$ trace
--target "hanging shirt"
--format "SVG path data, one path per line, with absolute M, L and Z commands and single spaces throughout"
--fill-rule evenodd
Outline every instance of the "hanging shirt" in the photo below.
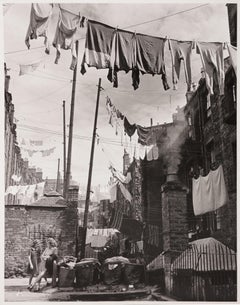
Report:
M 219 94 L 222 95 L 224 94 L 224 83 L 225 75 L 224 68 L 223 47 L 224 43 L 202 42 L 198 42 L 196 43 L 197 49 L 197 53 L 200 54 L 201 59 L 203 67 L 205 73 L 206 83 L 207 88 L 210 94 L 212 95 L 214 94 L 213 89 L 214 73 L 215 68 L 216 70 L 219 90 Z
M 172 66 L 172 79 L 174 87 L 176 90 L 176 86 L 179 80 L 180 74 L 181 62 L 183 62 L 184 69 L 186 82 L 188 86 L 188 91 L 190 90 L 192 81 L 191 66 L 191 57 L 193 45 L 193 41 L 179 41 L 171 39 L 168 40 L 168 41 L 170 53 L 171 54 Z
M 236 76 L 237 74 L 237 48 L 229 44 L 227 44 L 229 54 L 232 66 L 233 66 Z
M 135 134 L 136 128 L 136 124 L 130 124 L 127 118 L 125 116 L 124 118 L 124 127 L 125 131 L 129 137 L 133 136 L 134 132 Z
M 165 39 L 157 37 L 141 34 L 137 33 L 136 36 L 136 67 L 142 74 L 146 74 L 144 73 L 155 75 L 155 74 L 162 75 L 162 80 L 165 91 L 169 89 L 169 86 L 167 82 L 166 75 L 164 59 L 164 53 Z
M 116 34 L 113 38 L 112 50 L 111 55 L 111 68 L 109 69 L 108 78 L 110 81 L 114 83 L 114 87 L 118 87 L 118 83 L 117 72 L 121 71 L 125 71 L 127 74 L 136 64 L 136 60 L 134 59 L 136 39 L 135 38 L 135 34 L 132 32 L 117 29 Z
M 19 67 L 20 67 L 19 76 L 33 72 L 40 66 L 41 62 L 41 61 L 38 62 L 30 64 L 20 64 Z
M 132 198 L 132 196 L 128 190 L 126 188 L 121 182 L 119 182 L 119 186 L 122 193 L 124 197 L 124 198 L 130 202 L 131 202 Z
M 76 39 L 75 39 L 77 28 L 79 25 L 80 19 L 80 15 L 78 16 L 63 9 L 60 9 L 59 16 L 59 18 L 53 42 L 53 46 L 56 48 L 57 52 L 55 62 L 55 64 L 57 64 L 59 60 L 61 54 L 60 49 L 64 49 L 66 50 L 71 49 L 72 55 L 72 61 L 70 67 L 71 70 L 74 70 L 77 63 L 76 45 L 75 44 Z
M 38 198 L 42 197 L 43 195 L 44 190 L 45 182 L 41 182 L 37 184 L 36 187 L 36 191 L 38 195 Z
M 85 62 L 89 67 L 95 67 L 99 69 L 111 68 L 110 62 L 110 58 L 112 49 L 112 40 L 115 33 L 115 28 L 109 26 L 92 20 L 88 20 L 87 32 L 86 34 L 85 51 L 83 57 L 81 68 L 81 74 L 85 74 L 86 70 L 84 66 Z
M 193 178 L 192 183 L 193 207 L 195 215 L 199 215 L 204 214 L 208 212 L 214 211 L 222 206 L 227 203 L 228 199 L 228 194 L 226 188 L 222 166 L 221 165 L 214 171 L 210 171 L 207 176 L 201 176 L 197 179 Z
M 52 6 L 51 4 L 43 3 L 32 3 L 30 17 L 30 23 L 27 32 L 25 40 L 27 46 L 29 50 L 30 46 L 29 40 L 32 39 L 36 39 L 41 36 L 45 38 L 44 43 L 46 48 L 45 52 L 49 55 L 49 49 L 48 34 L 48 30 L 49 20 L 52 13 Z

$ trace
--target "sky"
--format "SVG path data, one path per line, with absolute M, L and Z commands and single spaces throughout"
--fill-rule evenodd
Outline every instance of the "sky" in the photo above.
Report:
M 109 96 L 114 105 L 125 115 L 131 123 L 136 123 L 143 126 L 149 126 L 151 117 L 154 125 L 172 121 L 172 115 L 176 110 L 177 106 L 183 107 L 186 102 L 186 85 L 182 69 L 177 91 L 172 89 L 171 74 L 171 63 L 169 51 L 165 47 L 165 62 L 168 79 L 171 89 L 164 92 L 160 76 L 153 76 L 147 75 L 141 76 L 140 88 L 134 91 L 131 84 L 131 74 L 119 73 L 119 88 L 113 88 L 111 83 L 107 79 L 107 71 L 88 67 L 85 75 L 80 74 L 80 65 L 84 51 L 86 27 L 78 31 L 79 45 L 78 67 L 73 130 L 72 162 L 71 169 L 73 179 L 82 186 L 87 185 L 91 141 L 96 101 L 98 81 L 101 77 L 103 90 L 101 90 L 97 130 L 101 144 L 95 146 L 94 162 L 92 178 L 92 185 L 106 185 L 111 175 L 109 168 L 109 161 L 113 163 L 118 170 L 122 170 L 123 148 L 120 135 L 116 136 L 114 128 L 107 123 L 109 119 L 105 105 L 107 96 Z M 31 165 L 42 168 L 44 177 L 56 178 L 58 157 L 62 174 L 63 144 L 62 101 L 66 100 L 66 121 L 69 125 L 72 72 L 69 68 L 71 60 L 71 52 L 62 50 L 58 65 L 54 64 L 56 50 L 51 46 L 50 56 L 44 53 L 43 38 L 36 40 L 30 40 L 31 46 L 29 51 L 24 43 L 29 21 L 31 3 L 26 1 L 18 5 L 13 3 L 8 9 L 3 18 L 3 26 L 4 60 L 8 66 L 11 79 L 9 91 L 12 95 L 15 108 L 15 118 L 17 122 L 17 137 L 20 145 L 22 137 L 26 140 L 42 140 L 46 147 L 56 147 L 54 153 L 48 157 L 42 157 L 40 153 L 30 157 L 22 150 L 22 156 L 28 158 Z M 151 3 L 117 3 L 65 3 L 60 4 L 65 8 L 73 12 L 115 27 L 123 28 L 145 34 L 182 40 L 191 40 L 213 42 L 230 42 L 227 14 L 227 8 L 224 2 L 215 2 L 163 3 L 159 2 Z M 200 78 L 201 62 L 199 55 L 193 54 L 192 64 L 193 80 L 197 84 Z M 19 64 L 29 64 L 41 61 L 40 67 L 35 71 L 27 75 L 19 76 Z M 58 8 L 55 4 L 49 30 L 50 42 L 52 42 L 58 18 Z M 175 14 L 201 5 L 201 7 L 184 13 Z M 132 147 L 128 152 L 133 153 Z

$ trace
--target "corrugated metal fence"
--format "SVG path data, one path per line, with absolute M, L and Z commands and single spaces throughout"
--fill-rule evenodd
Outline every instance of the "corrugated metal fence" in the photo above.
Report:
M 214 245 L 190 245 L 189 248 L 182 252 L 173 263 L 171 267 L 172 275 L 172 294 L 177 298 L 184 301 L 188 301 L 192 300 L 197 301 L 237 301 L 237 256 L 234 251 L 222 244 L 216 244 Z

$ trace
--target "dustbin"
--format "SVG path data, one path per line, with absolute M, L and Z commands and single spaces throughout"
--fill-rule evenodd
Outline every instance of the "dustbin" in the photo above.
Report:
M 125 264 L 125 263 L 129 263 L 129 260 L 126 258 L 119 256 L 118 257 L 114 257 L 106 259 L 104 263 L 102 268 L 103 276 L 103 280 L 105 284 L 110 285 L 114 285 L 121 284 L 123 281 L 123 271 Z
M 81 288 L 81 287 L 85 287 L 91 285 L 97 284 L 99 282 L 100 272 L 99 267 L 100 265 L 98 261 L 96 260 L 88 260 L 84 259 L 84 260 L 79 262 L 75 264 L 76 280 L 76 287 Z
M 130 263 L 126 263 L 124 268 L 123 273 L 124 283 L 127 284 L 134 284 L 143 283 L 144 281 L 144 265 L 140 264 Z
M 72 287 L 74 286 L 75 274 L 75 269 L 72 269 L 60 266 L 59 270 L 58 285 L 60 287 Z

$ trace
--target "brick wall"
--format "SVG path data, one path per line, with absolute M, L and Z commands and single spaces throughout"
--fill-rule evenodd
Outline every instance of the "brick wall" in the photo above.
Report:
M 22 276 L 26 276 L 26 271 L 31 240 L 35 238 L 40 238 L 45 243 L 46 237 L 51 236 L 55 237 L 58 243 L 59 255 L 60 257 L 66 255 L 75 255 L 76 229 L 78 219 L 77 216 L 77 203 L 73 202 L 69 206 L 57 207 L 37 207 L 13 205 L 5 206 L 5 277 L 17 275 Z

